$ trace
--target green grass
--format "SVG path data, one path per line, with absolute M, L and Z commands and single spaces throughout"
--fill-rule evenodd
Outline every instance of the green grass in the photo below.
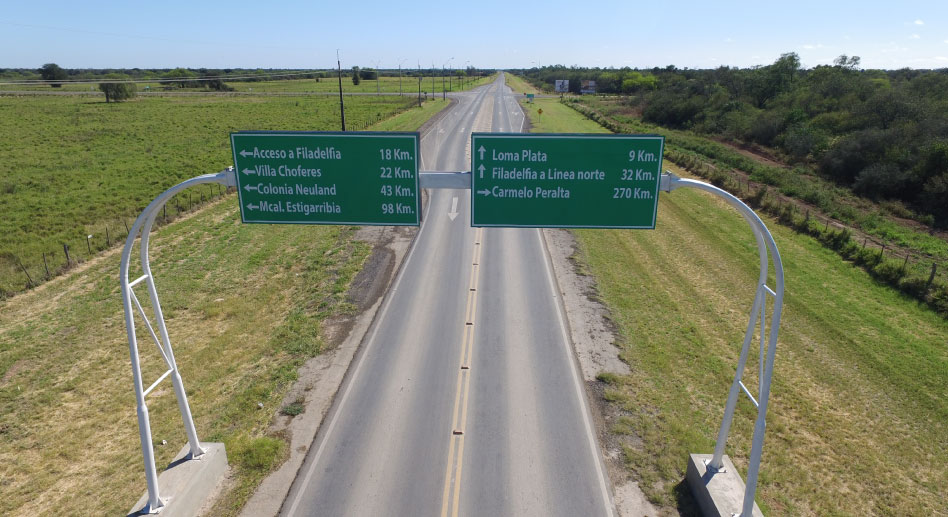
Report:
M 372 249 L 370 245 L 353 240 L 354 226 L 241 225 L 235 197 L 231 195 L 188 217 L 159 228 L 152 239 L 151 260 L 176 357 L 202 441 L 224 441 L 234 473 L 231 487 L 213 515 L 236 515 L 262 478 L 284 459 L 288 451 L 284 437 L 266 434 L 273 414 L 300 409 L 281 404 L 303 361 L 326 350 L 321 328 L 326 318 L 353 313 L 355 307 L 346 299 L 348 287 Z M 117 276 L 120 256 L 116 248 L 35 289 L 0 302 L 0 515 L 32 515 L 56 513 L 114 515 L 128 511 L 145 489 L 128 352 Z M 158 469 L 163 469 L 186 441 L 171 386 L 166 379 L 148 398 Z M 145 382 L 149 383 L 163 373 L 157 351 L 139 319 L 137 327 Z M 418 120 L 404 113 L 391 129 L 415 130 Z M 153 186 L 142 195 L 156 196 L 161 187 Z M 147 296 L 137 291 L 148 312 Z
M 224 81 L 227 85 L 233 88 L 233 93 L 317 93 L 338 92 L 339 83 L 335 76 L 331 78 L 309 79 L 298 79 L 263 81 Z M 343 71 L 342 86 L 344 93 L 399 93 L 399 77 L 383 76 L 377 84 L 375 80 L 362 80 L 358 86 L 353 84 L 350 72 Z M 97 84 L 67 84 L 55 89 L 47 85 L 22 85 L 0 84 L 0 91 L 59 92 L 99 93 Z M 143 82 L 135 84 L 139 93 L 152 92 L 205 92 L 204 88 L 179 88 L 173 83 Z M 467 90 L 480 85 L 489 84 L 495 76 L 464 78 L 460 84 L 456 77 L 449 83 L 446 75 L 443 89 L 448 92 Z M 434 79 L 434 86 L 431 77 L 423 77 L 421 92 L 442 92 L 442 80 L 439 74 Z M 405 93 L 418 92 L 418 77 L 403 75 L 401 79 L 401 91 Z
M 933 515 L 948 509 L 948 464 L 943 457 L 948 444 L 948 322 L 926 307 L 878 283 L 815 240 L 764 218 L 778 245 L 786 270 L 786 294 L 757 500 L 767 515 Z M 697 192 L 681 190 L 661 196 L 656 231 L 576 230 L 579 245 L 577 258 L 597 281 L 599 298 L 608 306 L 618 330 L 621 357 L 632 367 L 630 375 L 602 374 L 600 380 L 608 384 L 605 397 L 621 415 L 611 429 L 623 444 L 623 463 L 653 502 L 674 509 L 689 453 L 711 453 L 753 295 L 758 265 L 756 247 L 746 223 L 723 203 Z M 733 425 L 727 451 L 745 477 L 754 413 L 752 405 L 742 396 Z M 550 111 L 564 119 L 556 124 L 580 130 L 587 121 L 577 113 Z M 752 356 L 745 380 L 753 391 L 756 385 L 756 358 Z
M 531 93 L 542 93 L 532 85 L 524 80 L 520 77 L 510 73 L 504 73 L 506 83 L 516 94 Z
M 43 252 L 53 275 L 66 264 L 62 244 L 68 244 L 72 259 L 88 259 L 90 255 L 125 237 L 125 229 L 156 194 L 185 178 L 221 170 L 232 163 L 229 132 L 246 129 L 272 129 L 315 130 L 339 129 L 338 100 L 330 96 L 286 97 L 152 97 L 111 105 L 92 97 L 0 97 L 0 134 L 4 135 L 6 145 L 0 146 L 0 272 L 0 297 L 25 289 L 28 280 L 16 261 L 22 262 L 35 283 L 45 278 Z M 412 124 L 428 116 L 439 104 L 416 109 L 414 98 L 353 96 L 346 98 L 346 116 L 349 129 L 362 129 L 399 111 L 416 112 Z M 168 217 L 220 191 L 215 187 L 204 187 L 180 195 L 168 205 Z M 92 234 L 87 248 L 86 236 Z

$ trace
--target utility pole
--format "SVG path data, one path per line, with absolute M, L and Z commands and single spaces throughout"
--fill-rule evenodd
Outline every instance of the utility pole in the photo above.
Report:
M 420 60 L 417 64 L 418 84 L 418 106 L 420 107 L 422 106 L 421 91 L 422 76 L 420 70 Z
M 442 66 L 442 86 L 443 100 L 446 99 L 445 80 L 444 72 L 445 70 L 444 63 Z
M 379 65 L 380 67 L 380 61 L 376 61 L 376 74 L 377 92 L 377 96 L 380 95 L 380 89 L 379 85 L 380 77 L 380 70 Z
M 404 64 L 405 59 L 403 59 L 399 64 L 399 95 L 401 96 L 403 92 L 402 91 L 402 74 L 401 69 L 403 62 Z
M 435 78 L 434 73 L 435 71 L 434 64 L 432 61 L 431 73 L 431 77 L 432 87 L 431 85 L 432 92 L 432 96 L 434 99 L 435 85 Z
M 341 129 L 344 133 L 346 131 L 346 127 L 344 109 L 343 93 L 342 89 L 341 68 L 341 61 L 339 57 L 339 49 L 337 49 L 337 59 L 338 73 L 339 95 L 340 104 L 341 122 Z

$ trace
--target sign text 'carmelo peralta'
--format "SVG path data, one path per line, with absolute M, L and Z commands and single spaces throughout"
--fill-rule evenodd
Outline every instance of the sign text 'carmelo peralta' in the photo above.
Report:
M 238 132 L 231 135 L 241 214 L 244 223 L 346 224 L 361 225 L 419 225 L 419 198 L 418 175 L 419 138 L 417 133 L 253 132 Z
M 495 133 L 472 134 L 472 226 L 626 228 L 654 229 L 655 224 L 664 140 L 663 136 L 643 135 L 500 134 Z

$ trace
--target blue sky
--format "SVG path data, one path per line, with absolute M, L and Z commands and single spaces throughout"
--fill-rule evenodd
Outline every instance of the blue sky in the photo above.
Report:
M 10 1 L 0 11 L 0 67 L 38 67 L 50 61 L 68 68 L 92 67 L 327 68 L 335 65 L 336 48 L 340 49 L 344 67 L 355 65 L 387 68 L 441 65 L 514 68 L 553 64 L 645 68 L 673 64 L 679 67 L 708 68 L 724 65 L 745 67 L 772 63 L 783 52 L 797 52 L 805 68 L 829 63 L 840 54 L 861 56 L 863 68 L 948 68 L 948 0 L 889 2 L 784 1 L 730 2 L 690 1 L 686 2 L 634 1 L 567 2 L 519 0 L 468 2 L 450 1 L 404 2 L 366 0 L 261 2 L 229 1 L 86 2 L 71 1 Z

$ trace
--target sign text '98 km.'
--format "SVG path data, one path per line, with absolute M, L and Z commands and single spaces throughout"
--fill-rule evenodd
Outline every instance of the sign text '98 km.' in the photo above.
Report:
M 664 140 L 662 136 L 644 135 L 497 134 L 491 133 L 472 135 L 472 226 L 628 228 L 655 228 L 655 222 Z
M 236 170 L 242 221 L 248 223 L 337 224 L 373 225 L 419 225 L 418 151 L 418 133 L 240 132 L 231 135 Z

